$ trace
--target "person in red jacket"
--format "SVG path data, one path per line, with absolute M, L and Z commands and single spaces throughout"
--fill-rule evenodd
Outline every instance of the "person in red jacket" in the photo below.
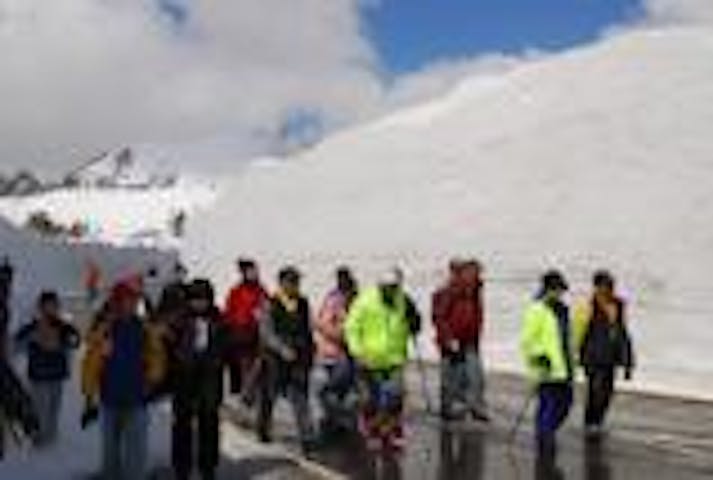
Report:
M 450 276 L 448 282 L 433 295 L 432 318 L 437 334 L 437 341 L 442 357 L 441 415 L 446 420 L 451 420 L 471 414 L 476 421 L 489 421 L 484 395 L 484 374 L 479 349 L 483 326 L 483 315 L 481 265 L 475 260 L 452 260 L 450 267 Z
M 230 377 L 231 392 L 235 394 L 242 394 L 245 401 L 249 404 L 253 397 L 257 373 L 259 353 L 259 312 L 267 306 L 268 295 L 261 283 L 258 266 L 254 260 L 242 259 L 237 262 L 241 280 L 230 292 L 228 297 L 224 315 L 231 332 Z

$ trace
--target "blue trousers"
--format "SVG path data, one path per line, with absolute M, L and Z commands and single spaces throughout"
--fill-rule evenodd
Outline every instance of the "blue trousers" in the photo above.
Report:
M 540 385 L 539 390 L 539 404 L 536 423 L 537 435 L 539 439 L 553 437 L 567 418 L 573 403 L 573 388 L 571 383 L 548 383 Z
M 148 416 L 145 406 L 117 409 L 104 406 L 101 411 L 103 480 L 144 480 L 146 476 L 148 440 Z

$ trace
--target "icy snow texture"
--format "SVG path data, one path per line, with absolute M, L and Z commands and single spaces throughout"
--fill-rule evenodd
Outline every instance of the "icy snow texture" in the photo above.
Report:
M 713 232 L 713 32 L 704 28 L 674 28 L 628 33 L 517 69 L 507 74 L 466 81 L 445 98 L 337 136 L 288 163 L 256 162 L 217 203 L 217 208 L 192 227 L 185 253 L 194 266 L 218 279 L 223 289 L 232 280 L 234 259 L 245 252 L 263 259 L 270 274 L 285 260 L 304 266 L 311 294 L 322 293 L 336 263 L 355 264 L 367 280 L 382 265 L 399 261 L 409 273 L 408 282 L 425 309 L 449 254 L 475 254 L 484 260 L 488 269 L 486 355 L 491 367 L 518 368 L 517 341 L 521 307 L 534 290 L 539 272 L 547 266 L 562 266 L 581 292 L 594 268 L 605 266 L 617 272 L 632 303 L 631 321 L 639 348 L 639 385 L 673 392 L 713 396 L 706 386 L 713 370 L 708 358 L 713 339 L 711 322 Z
M 13 314 L 11 330 L 30 320 L 37 295 L 44 289 L 53 289 L 58 291 L 66 298 L 81 295 L 83 287 L 83 274 L 88 259 L 92 259 L 101 266 L 104 282 L 108 283 L 134 272 L 144 272 L 149 265 L 157 264 L 168 275 L 173 267 L 172 254 L 136 248 L 117 249 L 104 245 L 68 245 L 55 242 L 43 241 L 34 235 L 18 231 L 4 221 L 0 220 L 0 257 L 7 255 L 11 260 L 15 269 L 15 279 L 13 293 Z
M 202 182 L 183 179 L 173 186 L 166 188 L 134 189 L 113 189 L 83 188 L 61 189 L 25 197 L 10 197 L 0 198 L 0 215 L 18 226 L 22 226 L 32 214 L 41 211 L 47 212 L 52 220 L 67 227 L 79 221 L 89 225 L 90 231 L 85 240 L 89 241 L 110 243 L 116 246 L 146 246 L 164 248 L 175 247 L 178 243 L 171 230 L 171 220 L 181 211 L 186 212 L 188 223 L 192 220 L 192 214 L 215 201 L 215 193 L 210 185 Z

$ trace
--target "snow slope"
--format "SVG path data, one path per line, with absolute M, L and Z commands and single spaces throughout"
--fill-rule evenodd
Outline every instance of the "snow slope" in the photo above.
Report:
M 546 266 L 563 266 L 581 292 L 592 269 L 605 265 L 617 271 L 633 306 L 632 322 L 640 349 L 639 386 L 713 397 L 707 386 L 713 367 L 706 359 L 713 340 L 711 317 L 713 246 L 713 36 L 712 30 L 675 28 L 625 33 L 584 48 L 522 66 L 505 75 L 471 78 L 444 98 L 339 135 L 288 163 L 255 162 L 232 186 L 213 211 L 194 224 L 184 253 L 197 269 L 210 272 L 224 287 L 231 280 L 234 257 L 247 252 L 263 259 L 270 271 L 285 260 L 303 265 L 311 293 L 322 293 L 333 267 L 342 261 L 356 265 L 367 281 L 379 266 L 397 261 L 407 268 L 410 284 L 426 309 L 430 292 L 441 278 L 441 268 L 450 254 L 472 253 L 481 257 L 489 268 L 487 354 L 491 367 L 518 368 L 516 339 L 522 305 L 534 289 L 538 273 Z
M 32 196 L 0 198 L 0 217 L 4 217 L 17 226 L 24 226 L 31 215 L 39 211 L 47 212 L 55 223 L 69 226 L 79 221 L 89 226 L 89 233 L 85 240 L 108 243 L 119 246 L 144 246 L 164 248 L 176 247 L 177 243 L 170 228 L 170 221 L 180 212 L 185 212 L 190 223 L 192 214 L 212 204 L 215 199 L 215 190 L 207 183 L 180 178 L 177 183 L 169 187 L 141 189 L 135 188 L 69 188 L 54 190 Z

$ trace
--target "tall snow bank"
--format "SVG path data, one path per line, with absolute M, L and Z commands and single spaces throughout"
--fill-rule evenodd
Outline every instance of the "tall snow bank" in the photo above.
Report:
M 235 258 L 242 253 L 261 257 L 270 273 L 286 260 L 301 265 L 308 274 L 306 281 L 312 294 L 322 293 L 334 266 L 345 261 L 358 266 L 367 283 L 379 266 L 397 261 L 407 268 L 410 287 L 417 293 L 425 310 L 449 254 L 471 253 L 482 257 L 488 268 L 488 322 L 485 350 L 491 366 L 517 368 L 517 334 L 523 302 L 531 295 L 539 272 L 551 264 L 565 268 L 581 291 L 592 269 L 607 265 L 619 274 L 632 304 L 631 321 L 639 345 L 640 385 L 684 393 L 713 394 L 706 389 L 713 367 L 704 361 L 713 342 L 710 267 L 713 263 L 713 135 L 713 32 L 703 29 L 674 29 L 631 33 L 526 66 L 503 76 L 468 80 L 447 97 L 338 136 L 287 164 L 257 163 L 235 182 L 213 211 L 192 226 L 185 254 L 197 269 L 211 273 L 225 287 L 232 279 Z

